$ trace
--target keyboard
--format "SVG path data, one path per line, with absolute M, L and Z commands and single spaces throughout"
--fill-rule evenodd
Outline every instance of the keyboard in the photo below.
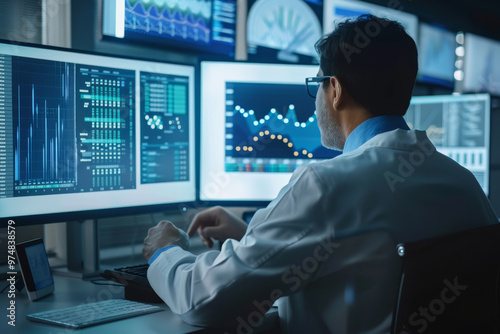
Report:
M 147 270 L 150 266 L 147 264 L 142 264 L 138 265 L 124 267 L 116 268 L 113 270 L 124 274 L 146 278 L 147 276 Z
M 162 311 L 161 307 L 146 304 L 128 300 L 120 299 L 112 299 L 108 300 L 90 303 L 58 309 L 36 313 L 27 315 L 27 318 L 32 321 L 41 322 L 75 329 L 82 328 L 104 323 L 151 313 Z
M 163 302 L 151 287 L 147 278 L 147 271 L 150 265 L 146 264 L 140 264 L 131 266 L 116 268 L 112 270 L 105 270 L 101 275 L 101 277 L 123 284 L 125 288 L 125 299 L 143 302 L 158 303 Z

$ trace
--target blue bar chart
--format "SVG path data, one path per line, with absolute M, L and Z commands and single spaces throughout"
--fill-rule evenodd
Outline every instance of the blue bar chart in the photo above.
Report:
M 12 69 L 23 75 L 13 76 L 12 102 L 14 115 L 15 159 L 15 178 L 16 191 L 27 194 L 52 192 L 57 188 L 73 188 L 77 178 L 75 143 L 73 134 L 75 129 L 75 120 L 73 107 L 75 98 L 73 85 L 74 65 L 67 63 L 38 60 L 17 57 L 12 60 Z
M 9 109 L 11 113 L 14 169 L 10 177 L 14 182 L 14 189 L 9 192 L 16 196 L 26 196 L 65 193 L 130 189 L 135 187 L 135 71 L 19 57 L 9 57 L 9 69 L 3 68 L 4 77 L 9 78 L 12 90 L 3 94 L 9 95 L 12 105 Z M 17 74 L 9 76 L 7 71 Z

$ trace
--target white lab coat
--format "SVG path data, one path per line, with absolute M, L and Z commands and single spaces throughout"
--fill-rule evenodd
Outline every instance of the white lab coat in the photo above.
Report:
M 240 242 L 230 239 L 223 243 L 221 251 L 209 251 L 196 256 L 177 247 L 165 251 L 152 263 L 148 271 L 148 278 L 153 288 L 169 307 L 186 322 L 194 325 L 213 326 L 232 319 L 238 324 L 236 332 L 247 333 L 261 322 L 261 315 L 278 297 L 279 315 L 283 332 L 296 333 L 389 333 L 399 273 L 393 245 L 387 235 L 367 235 L 335 241 L 334 237 L 343 231 L 364 228 L 378 224 L 386 225 L 398 242 L 411 241 L 498 222 L 485 195 L 472 174 L 447 157 L 437 152 L 423 131 L 410 131 L 398 129 L 377 135 L 355 150 L 327 161 L 308 165 L 296 171 L 289 182 L 267 208 L 259 210 L 250 222 L 247 232 Z

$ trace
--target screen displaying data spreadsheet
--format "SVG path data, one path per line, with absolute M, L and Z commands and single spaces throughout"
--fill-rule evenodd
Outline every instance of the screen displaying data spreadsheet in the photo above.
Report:
M 200 174 L 200 196 L 201 200 L 226 201 L 268 201 L 273 199 L 288 181 L 293 171 L 299 166 L 312 162 L 334 157 L 341 152 L 326 149 L 322 145 L 315 112 L 315 100 L 307 95 L 304 77 L 315 76 L 319 66 L 303 65 L 278 65 L 243 63 L 202 62 L 201 71 L 202 88 L 201 109 L 201 151 Z
M 236 34 L 236 0 L 193 0 L 189 1 L 181 0 L 158 1 L 140 0 L 103 0 L 103 35 L 159 45 L 216 53 L 234 57 Z
M 463 95 L 423 96 L 413 97 L 409 108 L 404 118 L 412 129 L 425 130 L 429 138 L 433 143 L 438 151 L 448 156 L 472 172 L 487 195 L 489 190 L 490 117 L 490 94 L 465 94 Z
M 194 151 L 194 67 L 73 52 L 56 49 L 0 43 L 0 153 L 0 206 L 1 217 L 24 217 L 155 205 L 194 201 L 195 195 Z

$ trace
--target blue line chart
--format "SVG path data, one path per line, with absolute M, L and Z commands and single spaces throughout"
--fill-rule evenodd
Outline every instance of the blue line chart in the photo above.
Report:
M 190 1 L 188 5 L 185 1 L 169 1 L 161 6 L 155 3 L 151 4 L 145 1 L 127 0 L 125 3 L 125 30 L 148 35 L 207 44 L 211 41 L 212 1 Z
M 251 157 L 256 158 L 301 159 L 328 159 L 338 155 L 334 151 L 324 148 L 321 143 L 321 137 L 317 124 L 314 101 L 306 95 L 304 85 L 284 84 L 240 83 L 226 83 L 226 155 L 235 158 Z

